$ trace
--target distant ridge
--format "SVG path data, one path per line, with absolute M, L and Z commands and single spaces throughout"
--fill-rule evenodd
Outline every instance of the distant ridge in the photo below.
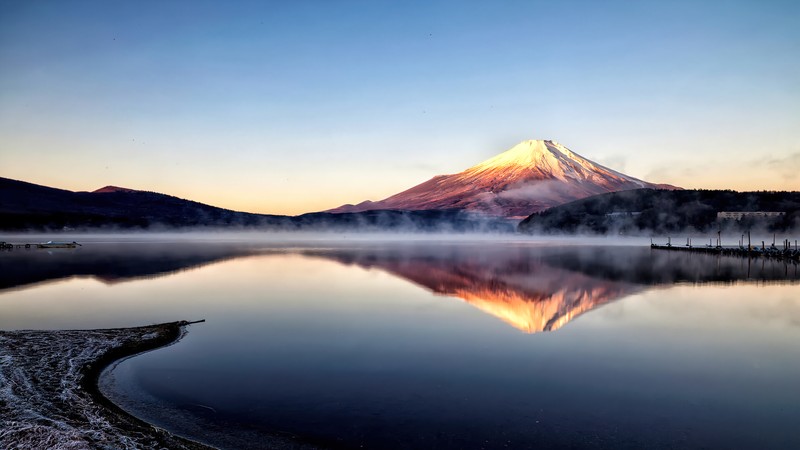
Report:
M 378 209 L 416 210 L 445 209 L 461 209 L 510 218 L 522 218 L 547 208 L 597 194 L 642 188 L 679 189 L 674 186 L 646 182 L 590 161 L 553 140 L 528 140 L 518 144 L 507 151 L 457 174 L 436 176 L 425 182 L 380 201 L 367 201 L 354 205 L 344 205 L 328 211 L 333 213 L 356 212 Z
M 109 185 L 91 192 L 94 193 L 102 193 L 125 192 L 130 193 L 137 192 L 141 192 L 136 190 L 122 187 L 112 186 L 114 185 Z
M 459 210 L 413 211 L 371 211 L 345 214 L 315 213 L 292 216 L 261 214 L 234 211 L 160 193 L 109 186 L 90 192 L 76 192 L 0 177 L 0 230 L 13 231 L 134 230 L 162 230 L 196 228 L 246 228 L 256 230 L 285 231 L 341 231 L 480 232 L 484 231 L 513 232 L 516 224 L 503 220 L 490 220 Z
M 107 186 L 92 192 L 74 192 L 0 177 L 0 217 L 3 229 L 78 228 L 91 227 L 146 228 L 155 225 L 174 227 L 231 224 L 249 225 L 280 217 L 236 212 L 160 193 L 141 191 L 113 186 Z

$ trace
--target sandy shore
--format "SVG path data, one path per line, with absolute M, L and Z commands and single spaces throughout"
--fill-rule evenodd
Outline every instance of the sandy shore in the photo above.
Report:
M 115 361 L 125 357 L 174 343 L 184 335 L 187 322 L 174 322 L 164 324 L 133 328 L 98 330 L 60 331 L 0 331 L 0 448 L 7 449 L 137 449 L 141 448 L 206 449 L 210 447 L 173 435 L 127 414 L 100 394 L 96 384 L 103 369 Z

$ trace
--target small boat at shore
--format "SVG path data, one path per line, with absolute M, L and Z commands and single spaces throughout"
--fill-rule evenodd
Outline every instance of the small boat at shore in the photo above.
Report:
M 37 248 L 75 248 L 82 245 L 74 241 L 72 242 L 64 242 L 49 241 L 37 244 Z

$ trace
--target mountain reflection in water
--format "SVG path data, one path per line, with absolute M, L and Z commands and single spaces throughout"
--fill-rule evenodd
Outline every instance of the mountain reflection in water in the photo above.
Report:
M 437 294 L 459 298 L 487 313 L 493 315 L 520 330 L 529 333 L 558 329 L 575 317 L 598 306 L 641 290 L 641 286 L 625 282 L 616 282 L 597 279 L 582 273 L 550 266 L 538 255 L 512 249 L 477 253 L 474 249 L 453 248 L 445 253 L 419 248 L 411 250 L 404 249 L 397 252 L 374 252 L 368 249 L 320 252 L 316 255 L 367 268 L 376 268 L 424 287 Z
M 655 286 L 666 286 L 678 283 L 798 282 L 797 266 L 773 260 L 751 260 L 713 255 L 666 252 L 637 247 L 529 247 L 515 248 L 506 246 L 488 247 L 453 246 L 444 251 L 438 246 L 421 247 L 371 248 L 308 251 L 303 254 L 327 258 L 369 269 L 379 269 L 412 282 L 440 295 L 457 297 L 526 333 L 556 330 L 580 315 L 602 305 Z
M 580 315 L 605 304 L 651 288 L 676 284 L 798 282 L 800 278 L 796 264 L 764 259 L 749 260 L 744 258 L 652 250 L 646 247 L 558 246 L 536 246 L 501 243 L 418 244 L 376 243 L 322 248 L 208 243 L 165 244 L 89 245 L 79 249 L 56 252 L 36 251 L 19 251 L 4 253 L 0 259 L 0 290 L 77 276 L 90 276 L 107 283 L 168 275 L 222 261 L 249 256 L 289 253 L 330 260 L 367 269 L 377 269 L 406 280 L 440 295 L 458 298 L 526 333 L 556 330 Z

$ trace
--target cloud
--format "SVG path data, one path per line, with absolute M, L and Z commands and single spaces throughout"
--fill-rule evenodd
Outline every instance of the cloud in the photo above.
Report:
M 563 182 L 556 180 L 545 180 L 528 184 L 524 184 L 518 187 L 513 187 L 497 194 L 501 199 L 516 200 L 537 200 L 541 198 L 563 197 L 567 199 L 570 187 Z
M 796 152 L 783 158 L 773 158 L 768 160 L 764 163 L 767 168 L 774 170 L 781 175 L 782 178 L 787 181 L 795 181 L 800 175 L 800 152 Z

